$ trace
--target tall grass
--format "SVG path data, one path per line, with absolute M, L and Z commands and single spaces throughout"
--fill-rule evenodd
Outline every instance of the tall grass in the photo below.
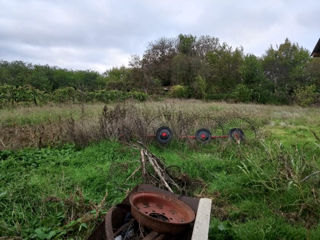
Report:
M 147 135 L 153 135 L 160 126 L 169 126 L 173 131 L 177 139 L 181 136 L 194 135 L 197 129 L 202 128 L 207 128 L 211 130 L 214 135 L 226 135 L 231 128 L 238 127 L 242 128 L 246 133 L 247 137 L 256 135 L 256 130 L 254 121 L 247 118 L 245 114 L 240 114 L 233 111 L 220 112 L 216 115 L 215 110 L 194 108 L 186 109 L 170 103 L 161 105 L 157 104 L 147 104 L 143 105 L 135 103 L 129 102 L 125 104 L 118 104 L 105 106 L 98 115 L 97 110 L 99 107 L 92 109 L 87 106 L 82 106 L 74 112 L 70 112 L 69 118 L 64 108 L 60 115 L 52 115 L 58 117 L 58 120 L 51 116 L 47 116 L 47 109 L 43 112 L 39 111 L 36 115 L 42 114 L 46 117 L 46 121 L 42 121 L 36 118 L 40 123 L 36 124 L 36 121 L 31 124 L 21 124 L 15 123 L 16 125 L 0 127 L 1 139 L 0 149 L 16 149 L 26 147 L 40 147 L 57 145 L 67 143 L 74 143 L 80 147 L 86 146 L 90 143 L 99 141 L 108 138 L 120 138 L 126 140 L 138 139 L 144 142 L 148 142 Z M 33 121 L 33 117 L 26 115 L 27 121 Z M 20 119 L 19 113 L 17 119 L 12 121 L 12 124 Z

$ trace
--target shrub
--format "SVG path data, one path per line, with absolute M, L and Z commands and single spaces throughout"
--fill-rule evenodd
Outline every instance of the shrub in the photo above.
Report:
M 147 94 L 140 92 L 135 91 L 131 92 L 124 92 L 116 90 L 109 90 L 111 91 L 103 90 L 98 90 L 100 91 L 95 91 L 94 94 L 90 93 L 89 94 L 92 98 L 92 94 L 94 99 L 94 100 L 99 101 L 106 103 L 116 101 L 123 101 L 129 98 L 131 98 L 135 99 L 139 101 L 145 101 L 147 98 Z
M 180 85 L 176 85 L 174 86 L 170 89 L 169 95 L 172 97 L 179 98 L 187 98 L 188 96 L 188 91 L 187 87 Z
M 251 101 L 252 97 L 252 90 L 247 87 L 246 85 L 242 84 L 238 84 L 232 93 L 232 99 L 233 97 L 236 101 L 243 102 L 247 102 Z
M 66 87 L 64 88 L 60 88 L 54 91 L 52 98 L 53 98 L 53 101 L 61 103 L 70 101 L 74 102 L 76 97 L 76 90 L 74 88 L 70 87 Z
M 123 101 L 123 95 L 121 91 L 115 90 L 113 90 L 109 91 L 105 90 L 94 91 L 94 100 L 106 103 L 117 100 L 121 101 L 122 99 Z
M 106 84 L 106 88 L 110 90 L 120 90 L 124 91 L 127 90 L 128 86 L 128 82 L 122 81 L 108 81 Z
M 13 98 L 12 94 L 14 90 L 14 87 L 10 85 L 2 85 L 4 86 L 0 86 L 0 105 L 3 106 L 11 102 L 13 102 Z
M 316 102 L 317 98 L 316 86 L 314 85 L 308 85 L 310 86 L 301 87 L 295 90 L 294 95 L 295 101 L 298 105 L 303 106 L 308 106 Z
M 193 90 L 192 96 L 199 99 L 204 99 L 206 96 L 206 86 L 207 88 L 206 80 L 199 75 L 195 78 L 195 81 L 192 86 Z
M 0 106 L 4 106 L 8 104 L 23 103 L 30 104 L 28 103 L 32 103 L 37 104 L 48 101 L 45 93 L 41 91 L 30 86 L 24 86 L 16 87 L 8 85 L 2 85 L 4 86 L 0 86 Z
M 265 81 L 256 85 L 252 86 L 252 101 L 259 103 L 264 103 L 262 104 L 271 103 L 275 103 L 275 97 L 273 91 L 272 83 L 270 82 Z
M 3 107 L 9 104 L 23 103 L 26 104 L 34 104 L 36 105 L 46 103 L 50 101 L 53 101 L 57 103 L 61 103 L 70 102 L 74 103 L 79 102 L 92 102 L 97 101 L 107 103 L 115 101 L 123 101 L 127 99 L 131 98 L 135 99 L 139 101 L 144 101 L 148 98 L 146 93 L 136 91 L 130 92 L 126 92 L 115 90 L 102 90 L 87 92 L 80 91 L 75 89 L 71 87 L 60 88 L 56 90 L 52 93 L 45 93 L 30 86 L 22 86 L 17 88 L 14 86 L 8 85 L 0 86 L 0 107 Z
M 128 96 L 139 101 L 144 101 L 146 100 L 148 95 L 146 93 L 135 91 L 131 92 L 130 93 L 129 91 Z
M 220 93 L 209 93 L 211 94 L 207 94 L 206 97 L 207 100 L 227 100 L 230 96 L 228 94 Z

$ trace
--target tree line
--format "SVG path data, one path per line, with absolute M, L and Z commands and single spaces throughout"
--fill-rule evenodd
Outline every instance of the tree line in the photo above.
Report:
M 301 105 L 308 105 L 318 103 L 320 90 L 320 58 L 311 58 L 308 50 L 286 39 L 283 43 L 276 47 L 270 46 L 262 56 L 258 57 L 252 54 L 244 54 L 243 48 L 233 48 L 226 43 L 221 43 L 218 38 L 207 36 L 180 35 L 175 38 L 161 38 L 148 45 L 142 56 L 133 56 L 128 67 L 119 67 L 108 70 L 103 74 L 93 71 L 75 71 L 54 67 L 28 64 L 19 61 L 13 62 L 0 61 L 0 85 L 10 85 L 15 87 L 28 86 L 47 93 L 52 93 L 60 89 L 68 87 L 80 92 L 105 91 L 115 90 L 121 92 L 143 92 L 147 94 L 168 95 L 172 97 L 223 100 L 229 100 L 243 102 L 270 103 L 275 104 L 288 104 L 297 103 Z

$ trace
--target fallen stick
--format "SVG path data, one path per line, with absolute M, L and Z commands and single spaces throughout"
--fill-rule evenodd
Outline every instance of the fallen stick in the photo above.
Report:
M 138 166 L 134 171 L 126 180 L 127 181 L 137 173 L 141 168 L 141 166 Z
M 4 148 L 6 148 L 6 146 L 0 137 L 0 141 Z
M 150 163 L 153 167 L 158 176 L 159 176 L 160 180 L 171 193 L 173 193 L 173 191 L 169 185 L 164 178 L 164 177 L 159 168 L 153 159 L 148 156 L 148 159 Z
M 159 159 L 155 156 L 153 154 L 147 155 L 150 154 L 146 152 L 147 157 L 148 156 L 150 162 L 150 159 L 152 159 L 161 173 L 162 173 L 163 178 L 167 180 L 179 190 L 181 190 L 180 188 L 172 178 L 168 175 L 164 169 L 163 170 L 161 165 L 160 167 L 160 163 L 163 164 L 160 162 L 159 164 Z
M 157 159 L 157 162 L 158 160 L 160 166 L 163 168 L 165 168 L 165 167 L 164 163 L 151 152 L 146 145 L 145 146 L 142 142 L 138 141 L 136 142 L 140 145 L 141 145 L 146 152 L 147 153 L 153 157 L 153 158 Z
M 317 172 L 312 173 L 300 181 L 301 182 L 303 182 L 307 180 L 311 177 L 315 175 L 320 173 L 320 171 L 315 171 Z
M 146 179 L 146 171 L 145 162 L 146 164 L 144 154 L 144 152 L 142 148 L 140 152 L 141 156 L 141 162 L 143 177 L 145 181 Z
M 320 141 L 320 137 L 316 134 L 316 132 L 311 130 L 312 133 L 317 141 Z

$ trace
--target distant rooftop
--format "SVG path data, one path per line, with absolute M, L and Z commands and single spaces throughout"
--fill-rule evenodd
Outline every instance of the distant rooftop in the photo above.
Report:
M 316 57 L 320 57 L 320 39 L 319 39 L 312 53 L 311 52 L 311 56 Z

